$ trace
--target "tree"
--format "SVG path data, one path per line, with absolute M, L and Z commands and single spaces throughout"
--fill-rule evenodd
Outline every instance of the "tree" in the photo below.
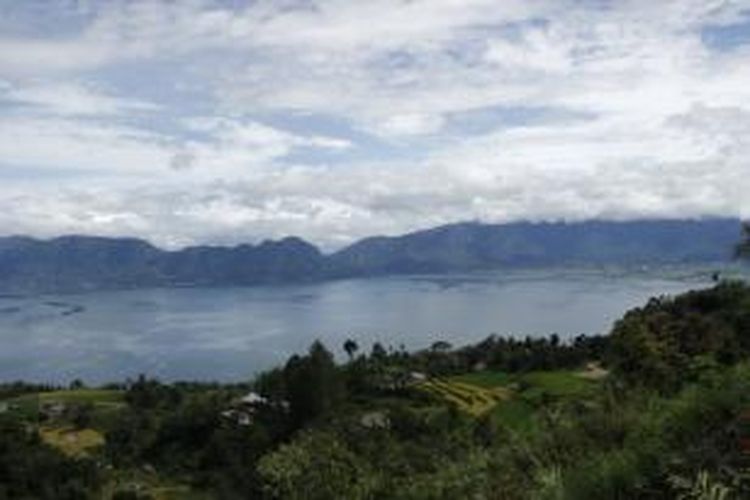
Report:
M 303 357 L 294 356 L 290 359 L 285 368 L 285 376 L 292 421 L 299 427 L 308 422 L 328 413 L 341 403 L 345 396 L 345 388 L 343 379 L 334 362 L 333 356 L 319 341 L 315 341 L 310 348 L 308 355 Z
M 358 499 L 371 498 L 375 480 L 372 473 L 358 456 L 351 451 L 334 435 L 321 432 L 305 432 L 292 442 L 281 446 L 278 450 L 262 458 L 257 467 L 266 496 L 273 499 L 307 500 L 350 499 L 354 500 Z
M 750 220 L 742 223 L 742 239 L 735 248 L 735 256 L 738 258 L 743 258 L 745 259 L 750 258 Z
M 375 342 L 372 347 L 371 353 L 371 357 L 374 361 L 379 362 L 384 361 L 387 357 L 387 351 L 380 342 Z
M 80 430 L 89 427 L 93 419 L 94 408 L 92 403 L 88 402 L 73 406 L 72 411 L 71 420 L 75 428 Z
M 84 383 L 81 379 L 76 378 L 70 383 L 69 388 L 71 390 L 80 390 L 85 388 L 86 387 Z
M 343 347 L 348 356 L 350 361 L 352 361 L 354 356 L 358 350 L 359 347 L 356 341 L 350 338 L 344 342 Z
M 44 444 L 36 432 L 29 432 L 26 423 L 16 419 L 0 418 L 0 498 L 4 499 L 83 500 L 101 498 L 98 490 L 103 478 L 95 462 L 89 459 L 74 459 L 66 456 L 55 449 Z
M 284 399 L 287 392 L 286 380 L 284 370 L 280 368 L 275 368 L 259 375 L 254 384 L 255 389 L 264 396 L 277 401 Z
M 152 412 L 129 408 L 116 414 L 108 425 L 105 436 L 105 453 L 109 460 L 117 467 L 137 465 L 143 453 L 152 446 L 156 439 L 158 428 L 158 423 Z
M 445 353 L 451 350 L 452 346 L 449 342 L 440 340 L 435 342 L 431 345 L 431 350 L 434 352 Z

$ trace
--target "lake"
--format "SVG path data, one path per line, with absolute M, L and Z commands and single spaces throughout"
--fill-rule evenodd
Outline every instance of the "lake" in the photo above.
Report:
M 650 297 L 711 285 L 711 268 L 686 267 L 633 272 L 618 270 L 546 270 L 489 272 L 460 275 L 396 277 L 339 281 L 308 285 L 241 288 L 164 289 L 112 291 L 60 296 L 0 297 L 0 380 L 66 382 L 79 377 L 90 383 L 122 380 L 143 373 L 163 379 L 238 381 L 283 361 L 292 353 L 304 351 L 315 338 L 320 339 L 341 357 L 341 344 L 350 336 L 368 351 L 375 340 L 395 348 L 420 349 L 442 339 L 458 345 L 476 342 L 493 333 L 516 336 L 558 334 L 564 338 L 581 334 L 607 333 L 613 322 L 631 307 L 643 304 Z

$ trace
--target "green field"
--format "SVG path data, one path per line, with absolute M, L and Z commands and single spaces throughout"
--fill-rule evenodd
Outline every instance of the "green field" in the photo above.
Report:
M 89 403 L 97 405 L 119 405 L 123 403 L 123 391 L 100 389 L 78 389 L 76 390 L 65 390 L 28 394 L 9 399 L 8 402 L 23 406 L 34 405 L 38 403 L 57 402 L 72 404 L 82 404 Z
M 521 398 L 516 397 L 495 406 L 491 414 L 497 422 L 510 429 L 517 431 L 524 431 L 532 428 L 535 407 Z
M 46 403 L 58 402 L 68 405 L 91 405 L 93 409 L 94 427 L 102 427 L 104 421 L 124 406 L 123 391 L 98 389 L 78 389 L 76 390 L 65 390 L 28 394 L 5 400 L 18 409 L 14 412 L 24 418 L 31 420 L 37 420 L 39 407 Z
M 490 413 L 501 422 L 511 428 L 518 429 L 529 428 L 534 411 L 541 405 L 550 402 L 589 397 L 598 385 L 598 381 L 584 376 L 582 371 L 567 370 L 539 371 L 518 374 L 490 371 L 470 373 L 444 379 L 431 379 L 419 385 L 418 388 L 455 405 L 461 410 L 474 416 Z
M 452 380 L 490 389 L 500 386 L 509 386 L 514 380 L 510 374 L 504 372 L 486 371 L 481 371 L 479 372 L 473 372 L 451 377 Z
M 538 372 L 532 372 L 519 376 L 518 381 L 522 388 L 522 393 L 523 397 L 530 401 L 535 401 L 542 398 L 550 398 L 556 400 L 562 400 L 589 397 L 597 385 L 597 382 L 581 377 L 580 372 L 570 371 L 540 371 Z
M 39 393 L 39 397 L 43 402 L 48 401 L 59 401 L 65 403 L 90 403 L 98 405 L 119 404 L 123 402 L 123 391 L 100 389 L 80 389 L 78 390 L 67 390 Z

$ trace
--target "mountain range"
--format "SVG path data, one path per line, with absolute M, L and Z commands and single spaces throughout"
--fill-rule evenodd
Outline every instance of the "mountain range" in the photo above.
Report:
M 463 272 L 485 269 L 579 265 L 675 264 L 728 261 L 740 236 L 739 219 L 709 218 L 690 220 L 589 221 L 570 223 L 531 223 L 487 224 L 472 222 L 447 225 L 394 237 L 373 237 L 364 239 L 333 253 L 325 254 L 312 244 L 295 237 L 231 247 L 195 246 L 173 251 L 162 250 L 143 240 L 131 238 L 110 238 L 86 236 L 66 236 L 45 240 L 21 236 L 0 237 L 0 293 L 69 292 L 101 289 L 194 286 L 226 286 L 312 282 L 330 279 L 398 274 Z

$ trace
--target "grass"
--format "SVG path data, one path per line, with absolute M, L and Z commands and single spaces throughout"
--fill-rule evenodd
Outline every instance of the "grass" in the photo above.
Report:
M 98 389 L 79 389 L 77 390 L 65 390 L 28 394 L 9 399 L 6 401 L 18 408 L 15 413 L 20 417 L 30 421 L 36 421 L 38 417 L 39 406 L 45 403 L 59 402 L 68 405 L 92 405 L 93 409 L 94 428 L 105 428 L 105 422 L 124 406 L 124 396 L 123 391 Z
M 476 372 L 468 373 L 453 377 L 451 377 L 451 380 L 465 383 L 485 388 L 495 388 L 499 386 L 506 386 L 513 382 L 513 377 L 509 374 L 505 372 L 487 371 Z
M 598 384 L 595 381 L 581 377 L 578 372 L 572 371 L 540 371 L 524 374 L 519 377 L 519 381 L 528 387 L 524 392 L 525 397 L 532 398 L 541 397 L 545 395 L 554 399 L 570 399 L 589 396 Z
M 104 436 L 96 430 L 90 429 L 77 430 L 71 427 L 45 427 L 40 428 L 39 433 L 43 441 L 49 445 L 58 449 L 65 454 L 72 457 L 83 457 L 89 455 L 98 448 L 104 445 Z
M 82 389 L 78 390 L 66 390 L 54 391 L 22 395 L 8 400 L 8 402 L 16 404 L 23 408 L 31 406 L 36 407 L 37 403 L 59 402 L 69 404 L 84 404 L 89 403 L 102 406 L 113 405 L 120 406 L 123 402 L 123 392 L 115 390 L 93 389 Z
M 123 391 L 100 389 L 80 389 L 78 390 L 67 390 L 39 393 L 38 395 L 42 402 L 53 401 L 57 401 L 65 403 L 90 403 L 96 405 L 110 405 L 114 404 L 118 405 L 123 403 Z
M 555 371 L 537 371 L 525 373 L 511 374 L 504 372 L 484 371 L 465 374 L 450 378 L 451 381 L 475 386 L 487 389 L 494 389 L 501 387 L 519 386 L 519 392 L 543 392 L 554 398 L 566 398 L 584 396 L 588 396 L 597 385 L 596 381 L 582 376 L 580 371 L 570 370 L 557 370 Z
M 492 416 L 499 422 L 506 427 L 513 430 L 522 432 L 532 428 L 532 419 L 535 409 L 532 405 L 520 398 L 513 398 L 509 400 L 496 405 L 492 412 Z

